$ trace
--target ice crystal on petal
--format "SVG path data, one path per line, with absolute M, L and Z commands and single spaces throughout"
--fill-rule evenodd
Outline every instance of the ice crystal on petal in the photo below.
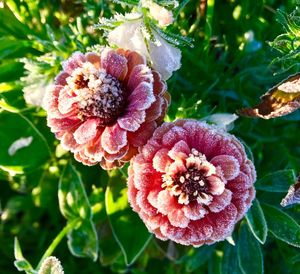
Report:
M 234 226 L 245 214 L 251 205 L 255 192 L 253 185 L 256 175 L 253 163 L 249 160 L 241 143 L 233 136 L 218 127 L 192 120 L 179 120 L 173 123 L 167 123 L 156 129 L 152 137 L 136 157 L 132 159 L 129 169 L 128 188 L 128 198 L 133 210 L 137 212 L 146 225 L 150 232 L 154 233 L 159 239 L 165 240 L 169 239 L 180 244 L 198 246 L 205 244 L 209 244 L 226 239 L 232 233 Z M 147 199 L 140 199 L 136 197 L 147 197 Z

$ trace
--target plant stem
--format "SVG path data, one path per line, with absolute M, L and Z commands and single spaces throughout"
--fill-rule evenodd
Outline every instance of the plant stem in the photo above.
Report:
M 206 13 L 206 17 L 205 34 L 205 38 L 207 42 L 209 42 L 212 35 L 212 27 L 213 19 L 214 9 L 215 1 L 213 0 L 207 0 Z
M 66 235 L 78 224 L 79 220 L 77 219 L 76 219 L 71 222 L 70 222 L 63 228 L 52 242 L 45 252 L 41 259 L 40 260 L 36 269 L 39 270 L 43 261 L 48 257 L 51 256 L 57 246 Z

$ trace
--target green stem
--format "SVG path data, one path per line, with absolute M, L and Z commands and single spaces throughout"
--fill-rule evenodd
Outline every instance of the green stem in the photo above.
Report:
M 208 43 L 209 42 L 212 35 L 212 30 L 213 16 L 214 12 L 215 0 L 207 0 L 206 20 L 205 31 L 205 39 Z
M 39 270 L 43 262 L 47 257 L 51 256 L 57 246 L 61 241 L 78 223 L 78 219 L 73 220 L 73 221 L 68 223 L 60 232 L 52 242 L 48 248 L 45 252 L 40 261 L 36 269 Z

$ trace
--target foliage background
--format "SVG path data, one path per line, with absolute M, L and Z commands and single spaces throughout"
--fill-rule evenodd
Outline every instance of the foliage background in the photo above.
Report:
M 43 1 L 25 0 L 0 0 L 0 181 L 0 210 L 1 214 L 0 233 L 0 273 L 15 273 L 13 244 L 14 237 L 18 237 L 24 256 L 35 266 L 49 245 L 66 224 L 58 205 L 58 186 L 65 168 L 76 169 L 80 175 L 91 206 L 98 236 L 99 258 L 94 262 L 89 258 L 77 258 L 71 254 L 64 238 L 53 254 L 61 260 L 66 273 L 231 273 L 262 273 L 262 267 L 265 273 L 300 273 L 300 258 L 299 254 L 300 238 L 300 205 L 284 209 L 278 207 L 290 184 L 294 182 L 294 171 L 299 171 L 300 162 L 299 129 L 300 115 L 299 111 L 285 117 L 269 120 L 238 118 L 232 132 L 251 147 L 258 174 L 257 197 L 263 208 L 262 212 L 257 204 L 250 213 L 254 220 L 257 235 L 263 238 L 266 231 L 263 221 L 264 212 L 269 230 L 266 242 L 262 245 L 254 239 L 244 219 L 237 227 L 233 237 L 235 247 L 226 241 L 217 244 L 196 249 L 158 241 L 152 237 L 147 243 L 149 235 L 130 226 L 122 226 L 122 217 L 135 219 L 134 213 L 123 208 L 127 196 L 119 196 L 121 214 L 109 203 L 107 185 L 114 186 L 123 193 L 125 185 L 126 167 L 120 174 L 112 173 L 108 174 L 99 167 L 86 167 L 72 160 L 72 155 L 61 150 L 45 123 L 45 111 L 25 104 L 22 88 L 42 91 L 60 69 L 60 62 L 77 50 L 85 51 L 87 47 L 97 44 L 106 44 L 101 31 L 92 29 L 100 16 L 110 17 L 117 12 L 130 11 L 127 6 L 107 1 L 47 0 Z M 182 48 L 182 68 L 168 81 L 169 91 L 173 97 L 166 121 L 181 117 L 200 119 L 211 114 L 222 112 L 233 113 L 244 106 L 253 106 L 265 91 L 289 75 L 299 71 L 298 54 L 291 60 L 275 62 L 281 54 L 267 43 L 286 31 L 276 20 L 276 9 L 291 13 L 297 5 L 295 0 L 284 1 L 274 0 L 235 0 L 209 1 L 206 16 L 201 13 L 199 0 L 181 1 L 181 8 L 174 29 L 194 39 L 194 48 Z M 35 139 L 30 146 L 21 150 L 12 157 L 7 154 L 9 146 L 18 138 L 31 136 Z M 129 257 L 142 252 L 131 266 L 125 265 L 124 254 L 119 246 L 121 238 L 121 245 Z M 135 237 L 147 244 L 144 250 L 131 246 L 130 237 Z M 261 180 L 267 173 L 271 175 Z

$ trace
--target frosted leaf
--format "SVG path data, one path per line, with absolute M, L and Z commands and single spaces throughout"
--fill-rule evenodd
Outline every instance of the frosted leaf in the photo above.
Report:
M 228 131 L 232 130 L 234 126 L 234 121 L 239 117 L 235 114 L 225 113 L 216 113 L 218 114 L 213 114 L 202 119 L 203 120 L 209 122 L 207 123 L 212 123 L 225 130 Z
M 33 139 L 33 137 L 31 136 L 26 138 L 23 137 L 19 139 L 12 143 L 8 150 L 8 154 L 11 156 L 12 156 L 20 149 L 25 148 L 23 147 L 28 147 L 31 143 Z
M 296 204 L 300 204 L 300 176 L 298 176 L 297 182 L 289 187 L 287 195 L 283 198 L 280 204 L 283 207 L 287 207 L 285 206 Z

